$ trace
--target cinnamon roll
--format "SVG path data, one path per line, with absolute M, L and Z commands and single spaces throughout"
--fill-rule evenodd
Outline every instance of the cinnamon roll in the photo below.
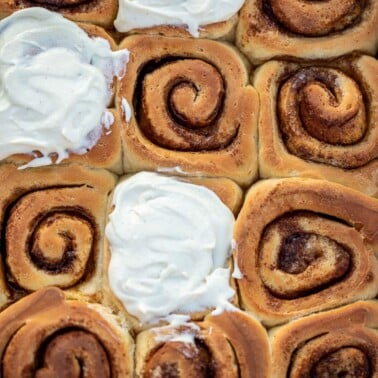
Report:
M 166 321 L 167 317 L 173 314 L 185 314 L 197 319 L 202 318 L 210 311 L 230 308 L 235 299 L 235 291 L 232 287 L 231 272 L 229 268 L 234 220 L 231 210 L 235 203 L 235 198 L 240 195 L 240 189 L 230 181 L 223 179 L 219 184 L 213 183 L 206 179 L 199 185 L 150 172 L 142 172 L 122 180 L 115 188 L 109 211 L 109 219 L 106 228 L 106 247 L 104 269 L 106 297 L 104 303 L 124 313 L 137 331 Z M 208 186 L 216 190 L 223 181 L 227 186 L 220 191 L 222 198 L 231 208 L 226 206 Z
M 69 19 L 76 22 L 86 22 L 102 26 L 102 27 L 111 28 L 116 17 L 118 6 L 117 0 L 5 0 L 0 3 L 0 19 L 8 16 L 15 12 L 26 8 L 35 7 L 42 7 L 51 11 L 57 12 Z
M 68 290 L 73 294 L 90 296 L 95 299 L 100 299 L 103 248 L 102 243 L 108 194 L 115 184 L 115 177 L 107 171 L 94 171 L 77 166 L 36 168 L 20 171 L 13 165 L 1 165 L 0 176 L 3 180 L 0 203 L 1 237 L 1 293 L 7 300 L 14 299 L 24 294 L 46 286 L 57 286 Z
M 278 378 L 321 377 L 354 377 L 359 378 L 376 377 L 378 373 L 378 301 L 362 301 L 330 311 L 306 317 L 270 331 L 270 336 L 272 348 L 272 363 L 273 377 Z
M 266 378 L 271 377 L 271 366 L 269 346 L 265 330 L 258 322 L 245 313 L 238 311 L 226 312 L 216 316 L 207 316 L 203 322 L 193 323 L 185 323 L 180 326 L 167 326 L 144 331 L 137 336 L 136 349 L 136 374 L 138 378 L 147 378 L 159 376 L 169 376 L 194 378 L 213 376 L 242 378 L 253 377 Z
M 256 127 L 258 108 L 258 98 L 256 92 L 248 83 L 248 72 L 240 55 L 228 44 L 207 40 L 180 39 L 157 36 L 138 36 L 127 37 L 120 46 L 129 50 L 131 54 L 126 73 L 117 86 L 116 105 L 122 120 L 122 131 L 124 146 L 124 166 L 126 173 L 141 170 L 158 170 L 165 171 L 170 168 L 180 175 L 222 176 L 231 178 L 243 185 L 251 183 L 257 176 Z
M 260 174 L 263 178 L 274 177 L 303 176 L 331 180 L 354 188 L 373 196 L 378 195 L 378 83 L 376 79 L 378 74 L 378 62 L 374 58 L 365 56 L 343 58 L 336 61 L 301 64 L 282 61 L 273 61 L 265 64 L 256 71 L 253 82 L 259 93 L 261 102 L 266 105 L 261 107 L 259 116 Z
M 378 20 L 378 3 L 374 0 L 328 0 L 324 1 L 288 0 L 246 0 L 240 14 L 240 19 L 236 35 L 236 44 L 249 58 L 255 64 L 259 64 L 272 58 L 291 56 L 292 57 L 310 59 L 323 59 L 337 57 L 356 51 L 374 55 L 377 50 L 378 34 L 377 24 Z
M 77 301 L 65 299 L 63 292 L 56 288 L 45 288 L 27 296 L 0 313 L 0 360 L 1 374 L 2 378 L 19 377 L 113 377 L 124 378 L 132 376 L 133 365 L 132 361 L 133 343 L 127 331 L 121 328 L 116 318 L 100 305 L 90 305 Z
M 215 39 L 233 39 L 236 25 L 238 20 L 237 14 L 243 3 L 243 0 L 210 0 L 205 3 L 194 3 L 193 1 L 181 0 L 173 2 L 150 0 L 120 0 L 118 14 L 114 24 L 117 30 L 121 32 L 149 34 L 157 34 L 176 37 L 197 37 Z
M 241 275 L 237 282 L 243 308 L 257 315 L 268 326 L 281 323 L 294 318 L 346 304 L 357 300 L 374 298 L 378 291 L 378 263 L 377 259 L 378 243 L 378 200 L 346 187 L 323 180 L 300 178 L 262 180 L 250 189 L 236 222 L 234 235 L 236 247 L 234 253 Z
M 41 8 L 30 8 L 17 12 L 0 22 L 0 89 L 2 93 L 2 104 L 0 112 L 0 123 L 5 125 L 0 133 L 0 158 L 20 164 L 24 163 L 24 167 L 39 166 L 54 163 L 78 161 L 96 167 L 110 169 L 118 173 L 122 172 L 121 145 L 116 113 L 111 111 L 114 82 L 114 77 L 123 73 L 128 57 L 128 51 L 113 51 L 115 43 L 102 28 L 91 25 L 81 27 L 59 15 Z

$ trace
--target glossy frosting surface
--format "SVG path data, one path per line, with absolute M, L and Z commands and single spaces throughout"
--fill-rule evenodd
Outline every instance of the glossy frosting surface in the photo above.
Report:
M 120 74 L 128 59 L 128 51 L 112 52 L 108 42 L 101 38 L 91 38 L 75 24 L 59 15 L 40 8 L 30 8 L 18 12 L 0 22 L 0 122 L 3 126 L 0 130 L 0 160 L 16 153 L 30 153 L 38 151 L 43 155 L 28 165 L 43 165 L 51 163 L 50 154 L 57 154 L 58 162 L 67 157 L 70 152 L 84 153 L 96 143 L 101 134 L 101 122 L 111 95 L 111 83 L 114 75 Z
M 219 311 L 229 305 L 228 300 L 233 296 L 233 290 L 229 287 L 230 270 L 225 267 L 231 247 L 234 218 L 231 212 L 211 190 L 205 188 L 153 173 L 142 172 L 122 182 L 116 188 L 113 199 L 113 211 L 106 229 L 106 235 L 110 243 L 111 257 L 108 271 L 110 286 L 115 295 L 122 301 L 128 312 L 135 316 L 143 323 L 154 322 L 171 314 L 183 311 L 200 311 L 213 306 Z
M 194 36 L 198 36 L 199 32 L 200 26 L 218 22 L 225 21 L 238 12 L 244 1 L 242 0 L 120 0 L 119 5 L 119 10 L 117 18 L 115 21 L 115 26 L 118 31 L 125 32 L 133 29 L 144 28 L 160 25 L 186 25 L 189 32 Z

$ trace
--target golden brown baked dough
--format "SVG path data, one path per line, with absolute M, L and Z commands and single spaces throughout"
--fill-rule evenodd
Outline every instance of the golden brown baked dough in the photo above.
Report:
M 118 8 L 118 0 L 2 0 L 0 3 L 0 19 L 6 17 L 19 10 L 30 7 L 43 7 L 52 11 L 61 13 L 63 15 L 67 18 L 77 22 L 86 22 L 99 25 L 108 28 L 112 27 Z
M 378 44 L 378 2 L 374 0 L 336 0 L 316 1 L 294 0 L 246 0 L 240 14 L 240 20 L 236 34 L 236 44 L 249 58 L 256 65 L 273 58 L 289 56 L 298 58 L 317 59 L 323 59 L 341 56 L 354 51 L 358 51 L 374 55 L 377 50 Z
M 378 302 L 374 301 L 356 302 L 356 303 L 330 311 L 306 317 L 270 331 L 270 337 L 272 348 L 272 377 L 277 378 L 324 377 L 344 377 L 359 378 L 376 377 L 378 373 Z
M 251 183 L 257 176 L 256 127 L 258 100 L 256 92 L 248 83 L 248 73 L 241 57 L 230 45 L 216 41 L 139 35 L 126 38 L 121 44 L 121 48 L 128 48 L 132 54 L 126 73 L 117 86 L 116 106 L 122 120 L 122 130 L 124 149 L 124 166 L 126 173 L 141 170 L 164 170 L 171 168 L 173 174 L 180 174 L 228 177 L 243 185 Z M 133 111 L 130 121 L 126 122 L 122 109 L 122 99 L 126 99 Z
M 0 267 L 0 294 L 3 298 L 0 306 L 9 300 L 46 286 L 58 286 L 78 295 L 88 295 L 95 299 L 100 300 L 103 248 L 102 244 L 108 195 L 115 184 L 115 177 L 107 171 L 92 170 L 77 166 L 59 166 L 20 170 L 10 164 L 0 166 L 0 175 L 2 182 L 0 205 L 1 237 L 2 254 L 4 261 Z
M 179 327 L 169 327 L 156 328 L 144 331 L 137 336 L 136 351 L 136 374 L 138 378 L 166 377 L 170 376 L 179 377 L 195 378 L 212 376 L 226 378 L 239 377 L 246 378 L 253 377 L 266 378 L 271 377 L 270 373 L 271 367 L 269 346 L 265 330 L 261 324 L 245 313 L 236 311 L 234 312 L 225 312 L 218 316 L 207 316 L 203 322 L 195 323 Z M 192 337 L 195 342 L 184 342 Z
M 77 301 L 65 300 L 63 292 L 56 288 L 44 288 L 22 299 L 8 308 L 0 314 L 0 365 L 3 378 L 20 377 L 112 377 L 125 378 L 131 376 L 133 362 L 132 359 L 133 343 L 126 329 L 121 329 L 115 318 L 104 307 L 90 305 Z
M 235 32 L 237 24 L 239 19 L 238 15 L 233 15 L 229 20 L 225 21 L 202 26 L 199 31 L 199 38 L 208 39 L 213 39 L 229 41 L 233 41 L 235 37 Z M 163 25 L 147 28 L 143 28 L 131 30 L 128 34 L 143 34 L 160 35 L 169 37 L 192 38 L 192 35 L 184 27 L 168 25 Z
M 319 178 L 338 182 L 374 196 L 378 195 L 378 71 L 378 61 L 368 55 L 344 58 L 331 62 L 293 63 L 282 61 L 267 62 L 256 71 L 253 82 L 259 93 L 262 104 L 259 117 L 259 159 L 260 176 L 264 178 L 296 176 Z
M 235 218 L 242 203 L 242 190 L 236 183 L 229 179 L 223 178 L 188 177 L 184 178 L 175 176 L 175 179 L 206 187 L 214 192 L 222 201 L 234 214 Z M 127 319 L 131 328 L 137 331 L 154 326 L 154 324 L 143 325 L 132 315 L 128 313 L 122 302 L 114 295 L 109 285 L 108 272 L 111 257 L 111 253 L 109 243 L 106 237 L 104 239 L 105 246 L 104 250 L 103 271 L 103 292 L 104 294 L 103 303 L 110 307 L 116 312 L 122 313 Z M 193 312 L 190 314 L 191 318 L 196 320 L 203 319 L 210 309 L 200 312 Z M 113 209 L 112 204 L 112 199 L 110 198 L 108 202 L 108 218 Z M 236 293 L 231 302 L 236 306 L 238 299 Z M 235 289 L 236 285 L 234 279 L 230 279 L 230 286 Z M 132 175 L 123 177 L 119 180 L 125 180 L 130 177 L 134 177 Z M 231 269 L 233 267 L 233 263 L 230 258 Z
M 377 258 L 378 244 L 378 200 L 346 187 L 323 180 L 300 178 L 291 178 L 260 181 L 250 189 L 237 219 L 234 236 L 236 245 L 235 256 L 243 278 L 237 281 L 243 308 L 254 313 L 267 325 L 273 325 L 314 312 L 325 310 L 361 299 L 375 298 L 378 290 L 378 262 Z

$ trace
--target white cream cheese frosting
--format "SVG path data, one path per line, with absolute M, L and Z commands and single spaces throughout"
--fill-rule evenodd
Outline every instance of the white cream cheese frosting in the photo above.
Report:
M 212 191 L 206 188 L 154 173 L 142 172 L 120 182 L 115 190 L 112 203 L 114 207 L 105 230 L 111 253 L 108 274 L 110 288 L 129 313 L 138 318 L 141 323 L 154 323 L 176 313 L 201 311 L 211 307 L 219 312 L 232 307 L 229 302 L 235 291 L 229 286 L 230 270 L 226 266 L 231 250 L 234 220 L 233 214 Z
M 38 151 L 42 154 L 41 158 L 33 160 L 28 166 L 51 164 L 51 154 L 56 154 L 58 163 L 68 156 L 70 152 L 83 153 L 92 148 L 101 135 L 101 121 L 105 116 L 106 108 L 111 97 L 111 85 L 114 75 L 120 75 L 128 60 L 129 53 L 125 50 L 113 53 L 107 40 L 100 38 L 91 38 L 77 25 L 58 14 L 36 7 L 19 11 L 0 22 L 0 160 L 16 153 L 31 153 Z
M 117 30 L 121 32 L 126 32 L 134 29 L 151 27 L 161 25 L 185 25 L 193 36 L 198 37 L 200 26 L 206 25 L 227 20 L 239 11 L 245 0 L 119 0 L 119 9 L 117 17 L 114 23 Z

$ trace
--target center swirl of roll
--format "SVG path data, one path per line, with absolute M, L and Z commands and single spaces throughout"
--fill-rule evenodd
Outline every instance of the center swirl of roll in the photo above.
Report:
M 344 331 L 336 329 L 332 332 L 326 333 L 306 342 L 293 354 L 290 372 L 287 377 L 296 378 L 307 376 L 318 378 L 330 376 L 340 377 L 363 378 L 373 377 L 372 373 L 371 364 L 374 359 L 371 344 L 369 347 L 369 335 L 361 329 L 355 329 L 352 328 Z M 360 336 L 356 337 L 357 333 Z
M 260 262 L 262 279 L 266 287 L 277 297 L 285 299 L 291 299 L 317 292 L 325 287 L 334 283 L 346 276 L 351 268 L 352 258 L 350 250 L 344 245 L 342 240 L 334 240 L 327 230 L 341 230 L 348 226 L 309 212 L 298 212 L 296 213 L 288 214 L 274 221 L 266 227 L 260 245 Z
M 226 117 L 224 108 L 225 94 L 225 82 L 220 72 L 214 65 L 199 59 L 172 58 L 172 60 L 156 66 L 142 77 L 142 99 L 139 109 L 140 125 L 145 135 L 156 144 L 168 149 L 184 151 L 195 151 L 214 150 L 226 147 L 232 142 L 237 133 L 238 126 Z
M 339 70 L 322 67 L 310 67 L 298 70 L 283 83 L 278 96 L 278 113 L 282 135 L 287 148 L 294 155 L 317 162 L 327 163 L 344 168 L 353 168 L 368 163 L 372 158 L 369 153 L 365 153 L 358 147 L 364 143 L 369 130 L 363 92 L 355 80 Z
M 90 223 L 80 216 L 73 213 L 58 213 L 49 214 L 38 224 L 38 228 L 35 229 L 29 242 L 30 257 L 34 264 L 40 268 L 53 273 L 58 273 L 73 270 L 74 261 L 78 259 L 76 255 L 77 248 L 86 248 L 86 254 L 89 255 L 94 236 Z
M 13 280 L 22 288 L 26 290 L 36 290 L 42 287 L 52 285 L 64 288 L 70 287 L 79 282 L 89 271 L 89 262 L 91 258 L 96 238 L 96 229 L 92 223 L 85 209 L 81 208 L 79 203 L 75 201 L 73 194 L 81 188 L 62 188 L 58 189 L 49 189 L 32 192 L 20 198 L 10 210 L 6 225 L 6 263 Z
M 324 1 L 314 0 L 310 1 L 306 0 L 267 0 L 264 4 L 274 15 L 281 25 L 285 27 L 290 32 L 303 35 L 310 37 L 317 37 L 326 35 L 334 32 L 341 31 L 349 27 L 357 21 L 364 9 L 366 1 L 362 0 L 322 0 Z

